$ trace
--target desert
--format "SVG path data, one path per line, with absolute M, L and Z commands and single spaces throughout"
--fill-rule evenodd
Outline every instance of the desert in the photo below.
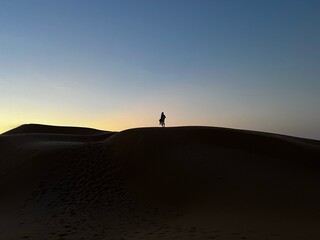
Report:
M 246 239 L 280 239 L 287 240 L 302 239 L 315 240 L 319 239 L 320 209 L 320 185 L 319 173 L 320 141 L 260 132 L 214 127 L 191 127 L 139 128 L 116 132 L 102 131 L 94 129 L 73 127 L 61 127 L 33 124 L 26 124 L 0 135 L 0 226 L 0 238 L 8 240 L 19 239 L 165 239 L 223 239 L 227 240 Z

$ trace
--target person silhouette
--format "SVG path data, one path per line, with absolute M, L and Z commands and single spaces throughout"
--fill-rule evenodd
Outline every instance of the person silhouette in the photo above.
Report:
M 161 116 L 159 120 L 159 124 L 163 127 L 165 127 L 165 119 L 166 117 L 163 111 L 161 114 Z

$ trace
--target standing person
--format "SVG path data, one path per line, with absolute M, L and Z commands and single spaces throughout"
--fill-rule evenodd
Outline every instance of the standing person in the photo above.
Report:
M 165 127 L 165 119 L 166 117 L 163 111 L 161 114 L 161 116 L 159 120 L 159 124 L 163 127 Z

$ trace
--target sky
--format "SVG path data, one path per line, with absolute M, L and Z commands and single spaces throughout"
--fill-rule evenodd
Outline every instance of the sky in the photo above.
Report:
M 81 126 L 116 131 L 139 127 L 157 127 L 161 111 L 166 113 L 166 126 L 202 125 L 256 130 L 316 139 L 320 139 L 320 1 L 272 0 L 265 1 L 259 0 L 117 0 L 113 1 L 103 0 L 0 0 L 0 133 L 26 123 L 38 123 L 54 125 Z

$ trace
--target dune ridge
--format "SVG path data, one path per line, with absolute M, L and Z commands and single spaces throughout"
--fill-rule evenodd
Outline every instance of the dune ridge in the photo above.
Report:
M 319 141 L 251 131 L 212 127 L 139 128 L 126 130 L 118 133 L 85 128 L 48 126 L 44 125 L 27 124 L 0 135 L 0 239 L 183 239 L 306 239 L 315 240 L 320 238 L 318 227 L 320 222 L 320 179 L 319 175 L 320 145 Z
M 48 133 L 57 134 L 69 134 L 80 135 L 84 135 L 88 134 L 88 135 L 105 133 L 108 131 L 104 131 L 90 128 L 79 127 L 65 126 L 57 126 L 38 124 L 25 124 L 18 127 L 8 131 L 2 134 L 3 135 L 16 134 L 39 133 L 45 133 L 50 134 Z

